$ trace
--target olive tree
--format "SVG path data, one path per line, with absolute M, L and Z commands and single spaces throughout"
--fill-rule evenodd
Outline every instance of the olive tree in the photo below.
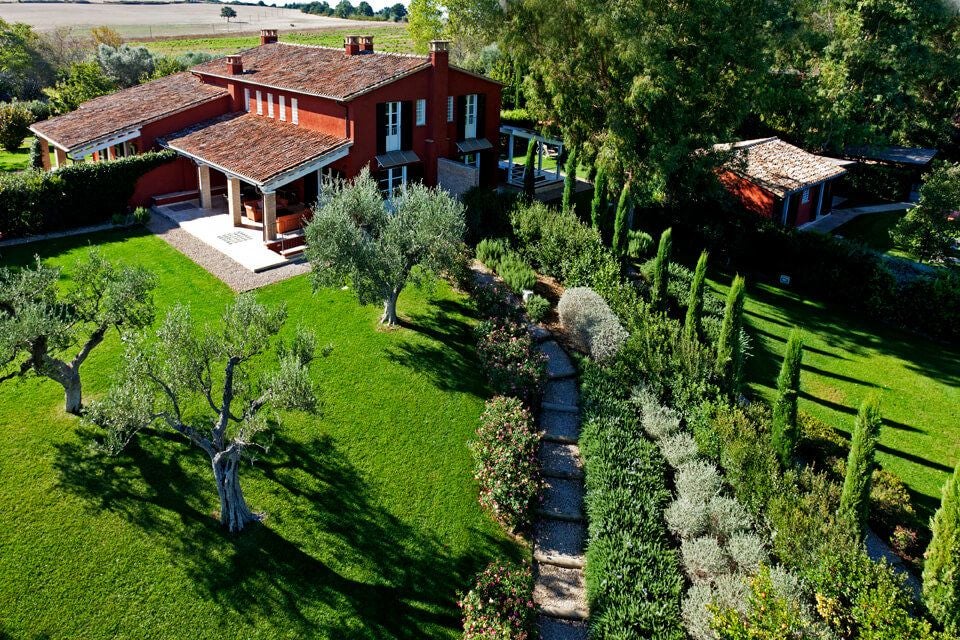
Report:
M 33 268 L 20 269 L 0 268 L 0 382 L 32 373 L 52 379 L 64 387 L 65 394 L 65 411 L 79 415 L 82 405 L 81 366 L 113 327 L 120 333 L 150 325 L 154 317 L 153 290 L 156 284 L 155 277 L 143 268 L 116 265 L 103 258 L 99 252 L 91 250 L 86 260 L 78 264 L 72 275 L 73 286 L 64 294 L 59 290 L 60 270 L 37 262 Z
M 376 183 L 365 170 L 352 182 L 339 182 L 328 185 L 321 194 L 313 218 L 306 228 L 307 247 L 306 254 L 311 264 L 315 289 L 351 283 L 361 304 L 383 303 L 382 324 L 394 325 L 398 322 L 396 306 L 400 293 L 408 282 L 419 284 L 430 282 L 435 274 L 450 268 L 462 252 L 462 240 L 465 230 L 463 206 L 444 191 L 413 184 L 389 202 L 382 198 Z
M 85 417 L 106 430 L 105 447 L 113 453 L 119 452 L 136 434 L 149 427 L 173 430 L 209 456 L 219 500 L 219 521 L 233 533 L 262 518 L 248 507 L 241 488 L 239 472 L 242 461 L 257 449 L 266 449 L 257 436 L 268 430 L 272 419 L 279 422 L 282 410 L 315 410 L 318 401 L 308 369 L 316 354 L 313 334 L 298 330 L 289 344 L 276 338 L 286 319 L 286 308 L 270 309 L 256 301 L 252 294 L 243 294 L 227 308 L 218 324 L 200 327 L 186 306 L 172 308 L 156 331 L 128 340 L 122 367 L 105 398 L 91 404 Z

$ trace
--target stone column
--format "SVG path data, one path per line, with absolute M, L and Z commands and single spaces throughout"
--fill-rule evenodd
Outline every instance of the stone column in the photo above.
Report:
M 115 147 L 111 145 L 111 146 L 107 148 L 107 159 L 112 161 L 116 159 Z
M 264 241 L 271 241 L 275 240 L 277 236 L 276 229 L 276 192 L 264 192 L 263 197 L 263 214 L 264 236 Z
M 198 164 L 198 184 L 200 195 L 200 205 L 202 209 L 212 209 L 212 197 L 210 179 L 210 169 L 208 165 Z
M 55 168 L 60 168 L 66 166 L 67 161 L 67 157 L 66 152 L 56 146 L 55 151 Z
M 229 212 L 234 226 L 241 226 L 242 204 L 241 202 L 240 181 L 237 177 L 227 177 L 227 196 Z

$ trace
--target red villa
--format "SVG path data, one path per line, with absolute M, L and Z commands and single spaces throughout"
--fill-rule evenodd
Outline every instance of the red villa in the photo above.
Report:
M 250 222 L 262 225 L 264 241 L 270 242 L 282 233 L 299 227 L 317 193 L 323 176 L 353 177 L 367 166 L 388 198 L 410 181 L 421 180 L 459 194 L 475 184 L 496 184 L 501 84 L 449 64 L 449 42 L 432 41 L 429 57 L 374 52 L 371 36 L 348 36 L 342 49 L 279 43 L 276 30 L 263 30 L 260 47 L 198 65 L 189 71 L 156 80 L 86 102 L 73 112 L 31 126 L 46 152 L 53 147 L 57 167 L 70 161 L 101 161 L 161 148 L 173 149 L 180 158 L 141 177 L 131 204 L 166 204 L 198 198 L 202 209 L 214 208 L 214 196 L 226 193 L 226 205 L 235 226 Z
M 749 210 L 787 226 L 798 226 L 830 213 L 832 206 L 832 182 L 847 172 L 833 160 L 812 154 L 774 137 L 715 146 L 716 151 L 733 151 L 732 157 L 718 170 L 719 181 Z

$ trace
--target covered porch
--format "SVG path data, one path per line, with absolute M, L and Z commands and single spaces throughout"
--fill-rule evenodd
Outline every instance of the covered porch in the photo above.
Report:
M 505 172 L 505 183 L 518 188 L 523 188 L 523 178 L 525 171 L 525 156 L 530 140 L 534 140 L 536 144 L 534 179 L 536 190 L 547 188 L 563 182 L 564 177 L 561 173 L 559 160 L 563 152 L 564 145 L 562 141 L 542 135 L 535 131 L 515 126 L 503 125 L 500 129 L 502 148 L 506 150 L 499 160 L 499 168 Z

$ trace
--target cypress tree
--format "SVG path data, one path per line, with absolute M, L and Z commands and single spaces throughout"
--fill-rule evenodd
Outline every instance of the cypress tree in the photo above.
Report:
M 878 397 L 870 396 L 861 404 L 853 431 L 850 451 L 848 457 L 840 505 L 840 515 L 848 521 L 861 536 L 865 533 L 869 508 L 872 471 L 873 473 L 876 443 L 880 433 L 881 417 Z
M 598 168 L 594 182 L 594 188 L 593 197 L 591 203 L 591 222 L 592 226 L 597 232 L 602 234 L 608 206 L 607 203 L 607 182 L 605 169 L 602 166 Z
M 803 346 L 803 339 L 800 330 L 794 329 L 790 334 L 777 383 L 778 394 L 773 409 L 771 433 L 772 445 L 785 469 L 790 466 L 799 435 L 797 423 L 797 407 Z
M 535 194 L 535 174 L 536 140 L 531 138 L 528 144 L 525 160 L 523 179 L 523 191 L 525 196 L 528 200 L 532 200 Z
M 562 197 L 562 210 L 565 212 L 575 208 L 575 197 L 577 180 L 576 173 L 577 164 L 578 160 L 576 150 L 571 148 L 565 167 L 566 172 Z
M 950 636 L 960 636 L 960 461 L 942 490 L 941 504 L 931 522 L 932 538 L 926 551 L 923 573 L 923 594 L 925 602 L 932 615 L 939 621 Z
M 684 327 L 684 336 L 686 340 L 691 341 L 699 337 L 701 330 L 701 320 L 706 272 L 709 252 L 703 251 L 700 256 L 694 273 L 688 298 L 687 309 Z
M 657 255 L 655 259 L 653 278 L 651 293 L 651 303 L 655 309 L 665 309 L 667 305 L 667 292 L 669 277 L 669 273 L 670 255 L 672 247 L 672 229 L 668 228 L 662 233 L 660 237 Z
M 745 299 L 745 280 L 739 276 L 735 276 L 727 297 L 725 311 L 717 346 L 717 364 L 721 379 L 730 395 L 735 396 L 739 393 L 740 379 L 743 357 L 740 336 L 742 325 L 742 318 Z
M 614 226 L 612 245 L 614 253 L 621 256 L 625 254 L 627 250 L 628 234 L 628 221 L 631 204 L 630 184 L 626 183 L 622 189 L 617 208 Z
M 38 169 L 43 169 L 43 156 L 42 145 L 39 138 L 34 137 L 31 143 L 29 154 L 29 161 L 31 168 Z

